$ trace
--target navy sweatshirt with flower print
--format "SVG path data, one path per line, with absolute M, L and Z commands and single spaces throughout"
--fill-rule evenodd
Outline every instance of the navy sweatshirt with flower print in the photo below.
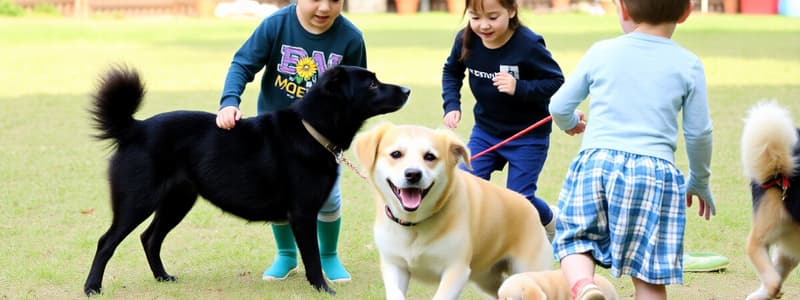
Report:
M 469 85 L 476 102 L 473 109 L 475 125 L 493 136 L 500 138 L 507 138 L 550 115 L 548 109 L 550 98 L 564 82 L 562 71 L 546 48 L 543 37 L 535 33 L 525 26 L 519 26 L 510 39 L 502 47 L 495 49 L 486 48 L 476 34 L 472 33 L 468 56 L 463 62 L 458 60 L 462 52 L 462 30 L 457 33 L 451 52 L 443 68 L 442 85 L 443 108 L 445 113 L 455 110 L 461 111 L 461 96 L 460 92 L 465 73 L 469 75 Z M 517 80 L 514 96 L 499 92 L 493 84 L 492 80 L 497 72 L 505 72 L 513 74 Z M 536 136 L 548 136 L 552 130 L 549 122 L 527 133 Z
M 296 13 L 296 3 L 285 7 L 265 18 L 235 54 L 227 74 L 219 107 L 238 106 L 241 101 L 240 96 L 243 92 L 247 83 L 252 81 L 257 73 L 263 68 L 257 107 L 258 114 L 274 111 L 289 107 L 295 99 L 302 98 L 323 72 L 338 64 L 366 67 L 366 52 L 362 32 L 343 16 L 339 15 L 330 28 L 322 34 L 313 34 L 307 31 L 301 26 Z

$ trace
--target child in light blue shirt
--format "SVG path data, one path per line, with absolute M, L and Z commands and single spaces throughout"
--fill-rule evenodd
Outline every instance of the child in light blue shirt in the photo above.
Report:
M 618 14 L 625 35 L 596 43 L 589 49 L 564 84 L 551 99 L 549 109 L 556 125 L 571 135 L 585 132 L 580 152 L 571 165 L 560 193 L 554 252 L 571 287 L 574 299 L 604 299 L 602 293 L 592 281 L 595 263 L 610 269 L 613 277 L 628 275 L 632 277 L 636 299 L 667 299 L 666 284 L 682 284 L 682 258 L 686 206 L 691 206 L 694 195 L 699 198 L 700 214 L 707 220 L 716 213 L 709 185 L 712 138 L 712 127 L 707 99 L 704 69 L 698 57 L 671 40 L 675 27 L 687 18 L 692 8 L 690 0 L 667 1 L 659 0 L 617 0 Z M 687 182 L 674 164 L 680 118 L 691 170 Z M 591 121 L 587 124 L 575 109 L 588 97 Z

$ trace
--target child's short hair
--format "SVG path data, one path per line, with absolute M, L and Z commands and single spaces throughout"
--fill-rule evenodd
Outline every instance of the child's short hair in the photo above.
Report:
M 684 13 L 688 5 L 691 5 L 691 0 L 617 0 L 624 3 L 627 9 L 629 15 L 636 23 L 645 23 L 655 25 L 665 23 L 677 23 Z

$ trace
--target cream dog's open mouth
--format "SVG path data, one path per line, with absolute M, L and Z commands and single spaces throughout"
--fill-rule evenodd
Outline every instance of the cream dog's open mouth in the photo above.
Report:
M 433 182 L 429 187 L 424 189 L 420 188 L 399 188 L 394 185 L 388 178 L 387 181 L 395 196 L 400 200 L 401 204 L 406 211 L 414 211 L 419 208 L 421 204 L 423 199 L 433 186 Z

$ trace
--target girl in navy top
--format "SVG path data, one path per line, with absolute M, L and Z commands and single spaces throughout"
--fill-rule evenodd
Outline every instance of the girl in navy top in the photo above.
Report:
M 479 153 L 548 116 L 549 99 L 565 81 L 560 68 L 546 48 L 542 37 L 520 23 L 516 0 L 467 0 L 468 25 L 457 34 L 449 56 L 444 66 L 442 79 L 443 93 L 444 124 L 450 128 L 455 128 L 461 118 L 461 99 L 460 90 L 466 73 L 468 77 L 469 85 L 476 102 L 473 110 L 475 122 L 468 144 L 471 154 Z M 489 180 L 492 172 L 508 165 L 507 187 L 525 196 L 538 210 L 542 224 L 546 227 L 550 239 L 554 233 L 553 212 L 544 200 L 535 196 L 538 177 L 544 164 L 549 147 L 550 123 L 547 123 L 497 149 L 472 161 L 473 174 Z

